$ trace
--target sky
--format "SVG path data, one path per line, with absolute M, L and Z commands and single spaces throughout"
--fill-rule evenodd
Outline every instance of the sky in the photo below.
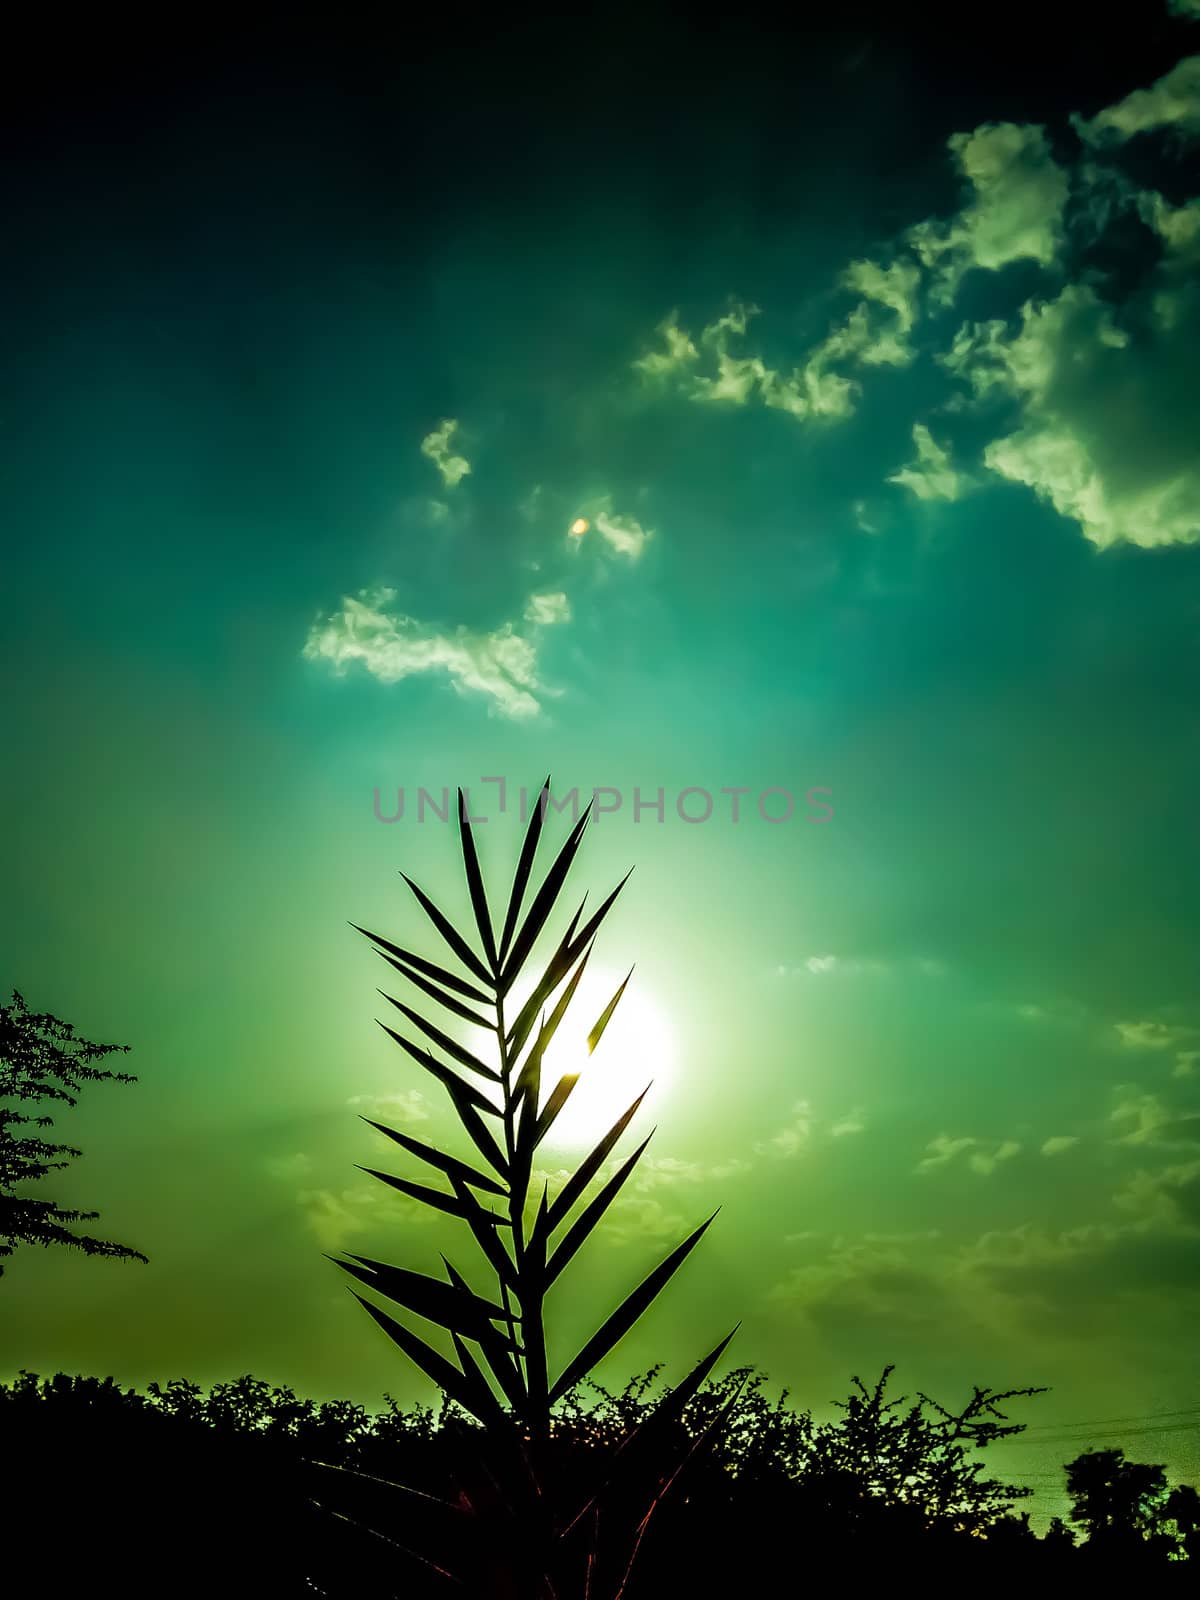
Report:
M 74 68 L 46 41 L 7 112 L 8 318 L 2 445 L 5 705 L 0 979 L 91 1037 L 130 1043 L 137 1086 L 97 1088 L 59 1130 L 85 1149 L 55 1197 L 101 1210 L 103 1233 L 144 1250 L 150 1266 L 23 1251 L 4 1273 L 0 1368 L 219 1381 L 247 1371 L 318 1397 L 429 1399 L 430 1391 L 358 1309 L 324 1254 L 349 1249 L 436 1271 L 444 1231 L 355 1168 L 392 1159 L 361 1115 L 449 1137 L 438 1093 L 376 1027 L 382 969 L 349 921 L 438 955 L 400 871 L 463 913 L 455 832 L 417 794 L 469 786 L 486 877 L 504 894 L 520 842 L 520 795 L 551 773 L 566 836 L 574 791 L 601 801 L 572 878 L 596 897 L 635 867 L 597 948 L 585 1013 L 633 966 L 635 976 L 546 1171 L 564 1169 L 624 1092 L 654 1081 L 641 1119 L 656 1135 L 589 1260 L 566 1277 L 550 1334 L 563 1359 L 612 1298 L 719 1205 L 701 1248 L 603 1371 L 616 1380 L 658 1361 L 675 1377 L 741 1318 L 731 1354 L 818 1411 L 891 1361 L 901 1390 L 965 1400 L 972 1384 L 1050 1387 L 1018 1413 L 1035 1428 L 997 1459 L 1050 1509 L 1067 1425 L 1131 1418 L 1129 1447 L 1193 1480 L 1200 1469 L 1200 1061 L 1199 684 L 1200 28 L 1195 0 L 1157 9 L 1016 4 L 986 40 L 933 9 L 905 28 L 866 7 L 849 22 L 692 24 L 680 9 L 613 9 L 593 26 L 396 34 L 245 31 L 177 57 L 152 39 L 99 32 Z

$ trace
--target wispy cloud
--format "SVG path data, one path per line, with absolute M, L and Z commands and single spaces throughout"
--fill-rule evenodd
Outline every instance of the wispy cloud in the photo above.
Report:
M 527 604 L 524 615 L 526 620 L 540 626 L 558 625 L 570 621 L 572 614 L 570 604 L 566 594 L 560 591 L 532 595 Z
M 912 435 L 916 451 L 916 460 L 888 477 L 887 481 L 910 489 L 919 499 L 955 501 L 963 497 L 973 485 L 970 477 L 956 470 L 952 464 L 949 452 L 934 440 L 928 428 L 924 424 L 918 423 L 913 426 Z
M 726 312 L 702 329 L 697 342 L 680 326 L 674 314 L 656 329 L 663 347 L 637 358 L 632 366 L 645 379 L 676 384 L 694 402 L 738 406 L 754 404 L 785 412 L 799 420 L 844 419 L 853 415 L 859 384 L 836 367 L 842 366 L 906 366 L 915 355 L 908 338 L 915 321 L 920 270 L 913 260 L 897 260 L 885 266 L 866 260 L 852 262 L 839 279 L 839 287 L 860 295 L 859 303 L 788 372 L 768 364 L 760 354 L 734 347 L 747 336 L 750 321 L 761 313 L 758 307 L 733 300 Z
M 1187 132 L 1200 131 L 1200 56 L 1192 56 L 1181 61 L 1165 75 L 1148 88 L 1138 89 L 1090 119 L 1074 116 L 1071 121 L 1082 140 L 1093 145 L 1112 145 L 1124 143 L 1136 135 L 1165 127 L 1174 127 Z M 1193 15 L 1198 0 L 1190 0 Z
M 420 450 L 434 464 L 447 487 L 452 488 L 471 472 L 470 463 L 461 455 L 454 453 L 451 441 L 460 426 L 455 419 L 446 419 L 422 440 Z
M 393 684 L 416 674 L 445 673 L 457 693 L 485 695 L 495 712 L 518 721 L 538 715 L 544 697 L 554 692 L 541 685 L 537 670 L 537 644 L 509 623 L 485 634 L 461 626 L 448 633 L 388 609 L 395 598 L 395 590 L 379 589 L 343 599 L 341 609 L 314 624 L 302 652 L 306 659 L 325 661 L 340 675 L 356 662 L 382 683 Z M 536 621 L 542 623 L 563 621 L 562 608 L 552 597 Z
M 1164 1050 L 1175 1044 L 1188 1030 L 1172 1027 L 1157 1021 L 1143 1020 L 1144 1021 L 1119 1022 L 1114 1025 L 1114 1029 L 1123 1047 L 1135 1050 Z
M 814 954 L 805 958 L 800 965 L 793 966 L 781 963 L 772 969 L 771 976 L 777 979 L 849 979 L 866 977 L 915 976 L 926 978 L 940 978 L 945 976 L 948 970 L 944 962 L 931 957 L 909 958 L 888 962 L 873 958 L 846 956 L 831 954 Z
M 1109 1118 L 1114 1130 L 1112 1143 L 1126 1145 L 1150 1145 L 1168 1148 L 1184 1148 L 1200 1143 L 1200 1109 L 1185 1109 L 1169 1105 L 1160 1095 L 1144 1091 L 1138 1085 L 1123 1085 L 1116 1090 L 1117 1102 Z
M 678 326 L 678 312 L 673 311 L 655 330 L 662 342 L 662 350 L 648 352 L 633 362 L 634 369 L 650 380 L 669 379 L 689 370 L 699 359 L 699 352 L 689 335 Z
M 363 1115 L 376 1119 L 387 1117 L 392 1120 L 408 1123 L 428 1120 L 430 1116 L 429 1104 L 425 1096 L 417 1089 L 405 1091 L 385 1093 L 360 1093 L 348 1098 L 346 1104 Z
M 866 1132 L 866 1124 L 862 1111 L 855 1110 L 843 1118 L 833 1123 L 830 1129 L 830 1137 L 837 1138 L 850 1136 Z
M 818 1117 L 810 1101 L 803 1099 L 794 1103 L 788 1121 L 774 1133 L 754 1145 L 755 1155 L 792 1158 L 809 1147 L 814 1140 L 841 1139 L 864 1133 L 867 1127 L 864 1113 L 858 1108 L 829 1120 Z
M 648 542 L 655 537 L 655 530 L 645 527 L 639 520 L 624 512 L 615 512 L 611 494 L 604 494 L 585 499 L 578 508 L 582 521 L 588 523 L 588 531 L 580 538 L 568 532 L 567 538 L 572 548 L 577 552 L 597 534 L 608 549 L 632 562 L 639 558 Z
M 1061 1154 L 1077 1145 L 1079 1141 L 1078 1136 L 1070 1135 L 1060 1135 L 1047 1138 L 1041 1146 L 1041 1154 L 1046 1157 L 1051 1157 Z
M 793 1106 L 791 1122 L 769 1138 L 766 1146 L 773 1152 L 783 1156 L 794 1156 L 808 1144 L 813 1132 L 813 1120 L 812 1109 L 808 1100 L 800 1100 Z
M 947 1166 L 964 1158 L 969 1169 L 981 1176 L 989 1176 L 1001 1164 L 1015 1157 L 1022 1149 L 1021 1143 L 1013 1140 L 982 1140 L 972 1136 L 955 1137 L 940 1135 L 930 1141 L 916 1169 L 920 1173 L 927 1173 Z

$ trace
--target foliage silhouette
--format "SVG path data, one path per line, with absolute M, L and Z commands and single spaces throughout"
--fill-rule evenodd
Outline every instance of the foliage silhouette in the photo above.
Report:
M 450 1497 L 482 1429 L 452 1403 L 404 1411 L 392 1400 L 380 1415 L 344 1401 L 316 1403 L 248 1376 L 204 1391 L 181 1379 L 135 1394 L 107 1380 L 23 1375 L 10 1386 L 0 1385 L 0 1430 L 9 1458 L 20 1465 L 0 1500 L 8 1526 L 22 1531 L 5 1546 L 5 1578 L 17 1578 L 23 1559 L 42 1590 L 52 1569 L 57 1593 L 90 1592 L 111 1575 L 125 1596 L 173 1594 L 357 1597 L 364 1593 L 430 1600 L 444 1587 L 430 1574 L 400 1575 L 392 1546 L 367 1547 L 348 1524 L 328 1521 L 310 1503 L 306 1459 L 316 1453 L 343 1469 L 355 1521 L 391 1511 L 397 1538 L 414 1540 L 433 1506 Z M 682 1438 L 695 1442 L 737 1394 L 725 1428 L 694 1461 L 685 1492 L 670 1497 L 653 1520 L 628 1586 L 629 1600 L 784 1593 L 800 1584 L 799 1562 L 808 1576 L 826 1566 L 849 1588 L 913 1580 L 1086 1584 L 1118 1577 L 1147 1586 L 1189 1555 L 1185 1522 L 1200 1500 L 1186 1485 L 1171 1491 L 1166 1522 L 1120 1557 L 1087 1543 L 1076 1545 L 1060 1521 L 1039 1540 L 1011 1510 L 1010 1486 L 983 1480 L 964 1456 L 960 1491 L 930 1497 L 918 1485 L 944 1479 L 950 1417 L 966 1415 L 922 1401 L 929 1431 L 912 1431 L 905 1403 L 869 1407 L 858 1383 L 836 1417 L 824 1422 L 765 1395 L 762 1375 L 739 1371 L 702 1387 L 677 1423 Z M 652 1372 L 614 1394 L 592 1383 L 569 1396 L 555 1419 L 563 1459 L 609 1461 L 627 1434 L 660 1404 Z M 87 1492 L 68 1497 L 63 1462 Z M 916 1466 L 914 1491 L 900 1474 L 904 1459 Z M 388 1485 L 397 1479 L 414 1486 L 401 1500 Z M 911 1454 L 922 1438 L 931 1458 Z M 562 1600 L 585 1592 L 563 1587 Z
M 1171 1539 L 1164 1525 L 1168 1515 L 1168 1485 L 1164 1467 L 1127 1461 L 1121 1448 L 1085 1451 L 1065 1466 L 1067 1490 L 1072 1502 L 1071 1521 L 1085 1532 L 1088 1544 L 1096 1551 L 1117 1555 L 1151 1541 L 1166 1545 Z M 1186 1504 L 1180 1504 L 1180 1510 L 1186 1518 Z
M 13 1192 L 17 1185 L 38 1182 L 82 1153 L 77 1148 L 16 1129 L 53 1127 L 50 1115 L 27 1115 L 10 1106 L 0 1105 L 0 1257 L 10 1257 L 18 1245 L 65 1246 L 87 1254 L 147 1261 L 137 1249 L 71 1231 L 75 1224 L 96 1219 L 98 1212 L 65 1209 L 48 1200 L 32 1199 Z M 115 1053 L 127 1053 L 129 1046 L 99 1044 L 79 1038 L 71 1025 L 51 1015 L 31 1012 L 20 994 L 14 991 L 10 1005 L 0 1006 L 0 1101 L 33 1102 L 57 1101 L 73 1107 L 84 1084 L 105 1081 L 134 1083 L 134 1076 L 96 1067 L 93 1063 Z
M 441 1350 L 356 1290 L 356 1298 L 409 1359 L 483 1429 L 473 1467 L 457 1479 L 454 1498 L 426 1507 L 436 1537 L 413 1557 L 451 1582 L 480 1584 L 486 1592 L 553 1597 L 561 1572 L 581 1572 L 592 1600 L 623 1594 L 652 1514 L 694 1452 L 709 1439 L 680 1441 L 675 1425 L 729 1343 L 728 1333 L 620 1444 L 602 1474 L 590 1478 L 567 1466 L 554 1438 L 552 1411 L 625 1336 L 695 1248 L 713 1219 L 702 1222 L 637 1285 L 555 1375 L 550 1370 L 545 1323 L 545 1300 L 567 1266 L 590 1238 L 646 1149 L 646 1138 L 587 1200 L 587 1193 L 640 1107 L 643 1089 L 555 1194 L 533 1192 L 533 1159 L 575 1089 L 578 1072 L 565 1071 L 551 1088 L 543 1083 L 543 1062 L 583 977 L 599 929 L 629 874 L 585 921 L 582 901 L 543 967 L 531 966 L 585 834 L 591 807 L 574 824 L 535 891 L 530 890 L 551 789 L 547 779 L 532 810 L 501 920 L 489 904 L 464 794 L 458 790 L 459 838 L 476 942 L 457 928 L 407 874 L 404 879 L 461 970 L 456 971 L 361 928 L 391 968 L 446 1014 L 448 1028 L 465 1022 L 481 1042 L 468 1044 L 395 996 L 383 994 L 408 1025 L 405 1032 L 380 1024 L 412 1060 L 441 1084 L 480 1166 L 375 1121 L 370 1124 L 436 1173 L 444 1186 L 434 1187 L 370 1168 L 363 1169 L 406 1197 L 464 1223 L 495 1289 L 482 1295 L 445 1256 L 445 1281 L 360 1255 L 336 1262 L 357 1283 L 443 1330 L 454 1354 Z M 598 1047 L 632 973 L 620 984 L 586 1036 L 589 1055 Z

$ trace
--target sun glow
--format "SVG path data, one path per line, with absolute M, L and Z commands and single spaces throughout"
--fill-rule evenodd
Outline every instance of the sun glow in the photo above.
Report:
M 641 1110 L 660 1100 L 673 1075 L 676 1051 L 673 1028 L 664 1012 L 639 985 L 635 971 L 593 1054 L 587 1054 L 587 1036 L 622 982 L 623 973 L 588 968 L 543 1064 L 543 1102 L 563 1073 L 579 1073 L 578 1081 L 546 1140 L 547 1149 L 592 1147 L 648 1085 L 653 1084 Z M 651 1126 L 640 1113 L 630 1131 L 648 1133 Z
M 588 531 L 590 524 L 586 518 L 580 517 L 570 524 L 569 534 L 576 538 L 581 538 Z

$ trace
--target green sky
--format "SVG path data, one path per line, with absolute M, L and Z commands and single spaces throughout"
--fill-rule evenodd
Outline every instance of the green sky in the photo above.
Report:
M 1026 1413 L 1044 1434 L 1005 1448 L 1013 1473 L 1052 1471 L 1061 1423 L 1200 1407 L 1200 908 L 1200 672 L 1200 200 L 1193 192 L 1200 66 L 1184 0 L 1131 40 L 1111 26 L 1064 81 L 1069 29 L 1016 79 L 1011 42 L 989 66 L 873 32 L 825 31 L 790 62 L 675 37 L 665 16 L 577 58 L 559 41 L 541 78 L 517 39 L 493 78 L 485 50 L 362 80 L 288 56 L 265 91 L 249 70 L 174 101 L 166 89 L 99 125 L 31 120 L 16 195 L 24 275 L 5 421 L 4 981 L 32 1004 L 132 1047 L 137 1088 L 98 1090 L 69 1123 L 86 1155 L 57 1187 L 151 1257 L 150 1267 L 22 1252 L 3 1276 L 0 1366 L 212 1381 L 248 1371 L 316 1395 L 428 1397 L 320 1254 L 345 1247 L 424 1267 L 446 1236 L 354 1169 L 390 1157 L 356 1112 L 443 1132 L 443 1105 L 375 1025 L 383 970 L 348 920 L 435 952 L 398 868 L 462 911 L 453 829 L 414 815 L 417 786 L 474 785 L 485 871 L 505 884 L 519 845 L 519 786 L 619 790 L 623 806 L 595 824 L 573 875 L 594 896 L 636 865 L 596 955 L 608 975 L 636 964 L 629 1009 L 595 1058 L 594 1072 L 653 1076 L 654 1140 L 604 1239 L 565 1282 L 558 1349 L 654 1257 L 720 1204 L 700 1252 L 607 1369 L 612 1376 L 701 1354 L 740 1316 L 736 1353 L 818 1408 L 891 1360 L 904 1386 L 955 1399 L 969 1383 L 1052 1386 Z M 1182 1475 L 1200 1470 L 1194 1430 L 1136 1440 Z M 689 786 L 715 796 L 709 822 L 683 823 L 674 801 Z M 754 798 L 772 787 L 796 796 L 790 822 L 764 822 Z M 461 111 L 450 127 L 431 118 L 451 82 Z M 634 787 L 666 808 L 633 817 Z M 808 822 L 814 785 L 834 816 Z M 723 788 L 748 788 L 737 825 Z

